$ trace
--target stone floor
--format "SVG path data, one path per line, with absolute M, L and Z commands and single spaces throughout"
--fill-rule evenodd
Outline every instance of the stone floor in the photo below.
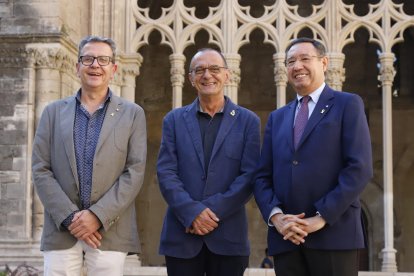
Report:
M 32 269 L 32 272 L 38 272 L 37 276 L 42 276 L 43 263 L 43 259 L 41 255 L 38 251 L 29 258 L 29 254 L 24 254 L 20 250 L 20 255 L 12 254 L 9 256 L 0 256 L 0 272 L 5 271 L 6 268 L 4 264 L 7 263 L 12 271 L 16 269 L 20 263 L 20 270 L 28 269 Z M 154 267 L 142 266 L 136 255 L 128 256 L 125 265 L 124 276 L 167 276 L 166 269 L 165 267 Z M 363 272 L 359 272 L 359 276 L 414 276 L 414 272 L 406 273 L 408 272 Z M 275 276 L 273 269 L 248 268 L 245 272 L 244 276 Z M 26 274 L 18 274 L 22 276 Z M 29 274 L 33 276 L 37 274 Z
M 166 269 L 165 267 L 143 267 L 137 266 L 133 267 L 126 265 L 124 272 L 124 276 L 167 276 Z M 250 268 L 245 271 L 244 276 L 275 276 L 275 273 L 273 269 Z M 392 272 L 359 272 L 359 276 L 414 276 L 414 273 Z M 30 267 L 31 276 L 32 275 L 42 276 L 44 274 L 41 272 L 42 268 L 40 267 Z M 18 270 L 21 274 L 24 271 L 28 272 L 28 267 L 23 266 Z M 5 267 L 0 265 L 0 271 L 5 271 Z M 16 268 L 14 267 L 10 267 L 15 272 Z M 18 275 L 24 275 L 20 274 Z
M 137 274 L 124 274 L 130 276 L 167 276 L 165 267 L 139 267 L 136 271 Z M 274 269 L 267 269 L 251 268 L 246 270 L 244 276 L 275 276 Z M 359 272 L 359 276 L 414 276 L 414 273 L 404 273 L 400 272 L 396 273 L 388 272 Z

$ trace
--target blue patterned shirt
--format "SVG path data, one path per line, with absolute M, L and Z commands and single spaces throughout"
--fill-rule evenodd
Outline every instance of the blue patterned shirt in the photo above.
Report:
M 110 90 L 105 101 L 93 114 L 90 114 L 85 107 L 81 104 L 80 97 L 81 90 L 78 90 L 76 97 L 76 107 L 73 138 L 74 138 L 75 154 L 78 177 L 80 193 L 81 206 L 82 210 L 90 208 L 90 201 L 92 185 L 92 178 L 93 164 L 95 152 L 101 130 L 107 107 L 112 95 Z M 70 224 L 74 215 L 74 213 L 67 217 L 62 224 L 67 228 Z

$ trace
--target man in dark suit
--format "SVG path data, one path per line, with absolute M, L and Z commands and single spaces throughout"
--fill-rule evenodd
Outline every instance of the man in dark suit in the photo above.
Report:
M 259 166 L 254 188 L 255 199 L 267 224 L 269 253 L 274 256 L 275 274 L 282 276 L 352 276 L 358 274 L 358 248 L 364 248 L 363 227 L 361 221 L 361 205 L 359 199 L 360 194 L 372 176 L 372 158 L 370 136 L 362 99 L 355 94 L 335 91 L 326 85 L 324 76 L 328 63 L 324 46 L 314 39 L 300 38 L 291 42 L 286 51 L 286 62 L 289 82 L 297 93 L 297 99 L 283 107 L 272 112 L 267 123 Z
M 108 85 L 116 72 L 115 55 L 116 47 L 112 39 L 94 36 L 87 36 L 80 42 L 78 55 L 77 74 L 81 82 L 81 87 L 75 95 L 49 104 L 43 112 L 37 128 L 33 146 L 32 167 L 35 188 L 44 206 L 44 225 L 41 242 L 41 249 L 44 253 L 44 275 L 82 275 L 82 267 L 85 262 L 88 275 L 122 275 L 124 262 L 127 254 L 141 252 L 136 223 L 135 199 L 143 182 L 146 157 L 146 123 L 143 109 L 137 105 L 113 94 Z
M 225 59 L 220 52 L 209 48 L 199 50 L 191 60 L 189 78 L 198 93 L 197 99 L 190 105 L 172 110 L 164 117 L 162 138 L 157 167 L 158 180 L 161 192 L 168 205 L 161 236 L 159 253 L 165 255 L 168 276 L 201 276 L 205 275 L 218 276 L 241 276 L 248 265 L 249 247 L 245 204 L 251 196 L 253 176 L 259 155 L 260 147 L 260 126 L 259 119 L 254 113 L 233 103 L 228 97 L 224 96 L 224 85 L 229 81 L 229 73 Z

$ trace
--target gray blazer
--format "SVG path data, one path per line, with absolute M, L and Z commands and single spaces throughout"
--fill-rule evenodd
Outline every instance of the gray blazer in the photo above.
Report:
M 140 245 L 136 222 L 135 199 L 143 183 L 146 158 L 146 121 L 143 109 L 134 103 L 113 95 L 107 109 L 94 157 L 93 174 L 90 209 L 99 219 L 103 225 L 100 230 L 103 237 L 100 249 L 106 250 L 136 253 L 140 253 Z M 41 250 L 52 250 L 67 249 L 73 246 L 78 240 L 60 224 L 73 212 L 80 209 L 79 186 L 74 147 L 73 132 L 76 103 L 75 95 L 65 99 L 59 100 L 48 105 L 43 112 L 34 139 L 32 158 L 32 169 L 34 185 L 44 207 L 44 225 L 41 242 Z

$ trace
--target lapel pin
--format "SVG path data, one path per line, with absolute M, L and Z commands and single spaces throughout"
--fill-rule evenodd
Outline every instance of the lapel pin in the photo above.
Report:
M 116 108 L 116 111 L 119 111 L 119 108 Z
M 114 116 L 114 113 L 111 113 L 110 116 Z
M 230 113 L 231 116 L 235 116 L 235 110 L 232 110 Z
M 325 109 L 322 109 L 320 113 L 323 114 L 325 111 Z

